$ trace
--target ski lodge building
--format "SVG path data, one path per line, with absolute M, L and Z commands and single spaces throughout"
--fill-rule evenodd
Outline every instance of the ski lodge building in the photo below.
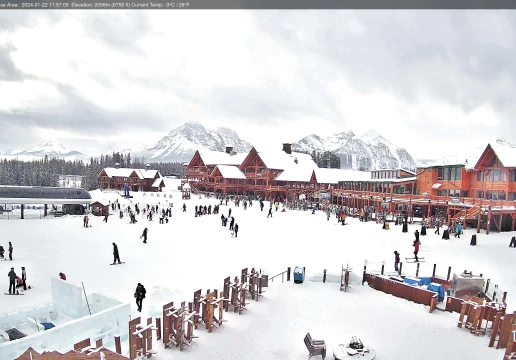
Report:
M 367 172 L 348 170 L 319 168 L 308 154 L 293 152 L 290 144 L 283 144 L 283 150 L 273 150 L 261 151 L 253 147 L 248 153 L 235 154 L 229 145 L 225 152 L 197 151 L 186 167 L 186 180 L 195 192 L 235 195 L 259 195 L 265 198 L 294 200 L 303 195 L 308 199 L 328 199 L 329 203 L 349 206 L 355 208 L 368 207 L 378 211 L 407 213 L 410 218 L 438 216 L 450 221 L 459 221 L 494 230 L 515 230 L 516 214 L 516 148 L 498 142 L 487 146 L 477 159 L 466 159 L 464 163 L 444 164 L 417 169 L 416 173 L 403 169 L 389 169 Z
M 100 185 L 101 189 L 110 189 L 123 190 L 126 183 L 128 185 L 131 191 L 160 192 L 165 185 L 163 178 L 158 170 L 151 170 L 149 165 L 147 164 L 144 169 L 120 168 L 120 166 L 117 162 L 114 167 L 109 167 L 104 169 L 99 173 Z

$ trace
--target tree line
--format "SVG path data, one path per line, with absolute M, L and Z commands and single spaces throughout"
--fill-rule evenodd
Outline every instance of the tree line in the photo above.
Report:
M 39 160 L 25 161 L 14 159 L 6 159 L 0 160 L 0 185 L 29 186 L 47 186 L 54 187 L 59 186 L 59 175 L 78 175 L 83 177 L 82 187 L 89 191 L 99 188 L 99 174 L 105 167 L 113 167 L 115 163 L 119 163 L 120 167 L 133 168 L 144 168 L 146 163 L 144 158 L 139 158 L 131 159 L 130 153 L 126 155 L 116 152 L 111 155 L 101 155 L 100 158 L 91 158 L 90 161 L 74 160 L 69 160 L 45 157 Z M 183 177 L 186 173 L 182 163 L 151 163 L 149 164 L 152 169 L 159 170 L 163 176 L 173 174 Z

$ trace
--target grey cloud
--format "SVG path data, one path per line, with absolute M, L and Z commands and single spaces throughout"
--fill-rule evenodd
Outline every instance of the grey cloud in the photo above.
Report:
M 115 13 L 109 12 L 109 16 L 103 12 L 98 13 L 94 12 L 85 14 L 82 18 L 82 23 L 87 33 L 98 41 L 102 42 L 114 50 L 133 55 L 146 55 L 138 45 L 138 40 L 144 36 L 149 34 L 151 27 L 146 12 L 136 12 L 132 11 L 130 12 Z
M 5 45 L 0 45 L 0 81 L 22 81 L 25 79 L 35 79 L 36 77 L 32 75 L 24 73 L 24 72 L 17 68 L 12 58 L 11 53 L 16 51 L 16 48 L 11 44 L 9 43 Z
M 296 12 L 269 12 L 266 17 L 260 13 L 255 16 L 257 25 L 290 50 L 297 53 L 309 52 L 317 54 L 321 61 L 332 62 L 340 71 L 340 75 L 355 88 L 366 93 L 375 90 L 382 90 L 397 94 L 412 102 L 422 97 L 432 98 L 455 105 L 459 104 L 467 113 L 485 104 L 491 105 L 509 122 L 516 114 L 512 99 L 516 89 L 513 80 L 516 76 L 516 45 L 516 13 L 507 11 L 340 11 L 308 13 Z M 352 20 L 359 22 L 365 30 L 362 34 L 352 32 L 349 25 Z
M 114 87 L 113 83 L 111 81 L 105 74 L 98 72 L 93 72 L 89 74 L 89 77 L 97 82 L 106 88 L 111 89 L 115 88 Z

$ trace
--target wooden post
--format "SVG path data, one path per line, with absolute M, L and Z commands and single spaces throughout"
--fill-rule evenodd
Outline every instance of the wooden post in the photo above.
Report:
M 161 340 L 162 329 L 161 326 L 161 319 L 160 317 L 156 317 L 155 322 L 157 330 L 156 340 L 159 341 Z
M 511 230 L 511 231 L 515 231 L 516 220 L 516 216 L 515 218 L 514 214 L 511 214 L 512 221 Z
M 482 213 L 481 207 L 478 215 L 477 226 L 477 231 L 475 232 L 480 233 L 481 223 L 481 215 L 482 217 L 481 211 Z
M 400 277 L 402 273 L 402 264 L 404 263 L 400 262 L 399 273 Z
M 502 232 L 501 231 L 502 223 L 503 213 L 500 213 L 498 223 L 498 233 Z
M 323 276 L 323 283 L 327 282 L 326 281 L 326 277 L 327 271 L 328 270 L 324 269 Z
M 432 279 L 436 278 L 435 277 L 436 271 L 436 264 L 433 265 Z
M 448 269 L 447 277 L 447 281 L 449 281 L 451 276 L 451 265 Z
M 506 293 L 506 290 L 503 294 L 502 301 L 505 305 L 506 303 L 507 291 Z
M 367 260 L 364 263 L 363 274 L 362 285 L 364 285 L 366 276 Z
M 420 277 L 419 276 L 420 263 L 418 261 L 416 269 L 416 277 Z
M 382 264 L 381 271 L 381 275 L 384 275 L 384 266 L 386 265 Z
M 463 229 L 466 229 L 467 216 L 468 212 L 468 208 L 465 208 L 465 213 L 463 223 Z
M 492 216 L 491 205 L 489 205 L 488 214 L 487 224 L 486 229 L 486 235 L 489 235 L 490 229 L 490 225 Z
M 289 266 L 287 269 L 287 282 L 289 282 L 291 277 L 291 269 Z
M 119 334 L 114 337 L 115 343 L 115 349 L 116 353 L 121 355 L 122 353 L 121 346 L 121 342 Z
M 484 294 L 487 294 L 489 287 L 490 283 L 490 279 L 487 279 L 486 285 L 485 289 Z M 493 298 L 492 300 L 494 300 Z

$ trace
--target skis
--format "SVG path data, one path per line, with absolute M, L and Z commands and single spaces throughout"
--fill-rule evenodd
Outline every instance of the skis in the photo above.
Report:
M 406 262 L 409 263 L 414 263 L 418 262 L 420 263 L 425 262 L 425 258 L 421 257 L 418 257 L 418 260 L 420 261 L 416 261 L 415 258 L 406 258 Z
M 109 265 L 118 265 L 123 264 L 126 262 L 122 262 L 118 263 L 112 263 Z
M 25 295 L 23 293 L 19 293 L 13 294 L 6 293 L 4 292 L 5 295 Z

